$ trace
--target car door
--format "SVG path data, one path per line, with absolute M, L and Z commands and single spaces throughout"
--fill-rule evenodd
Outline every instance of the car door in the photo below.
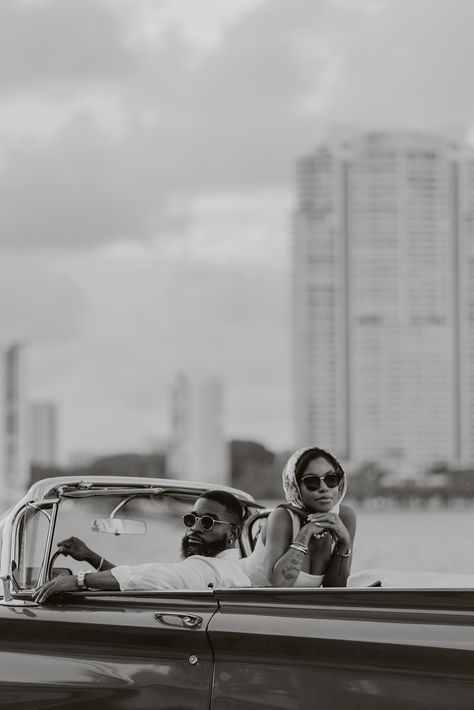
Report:
M 153 709 L 208 710 L 213 668 L 212 652 L 206 634 L 207 625 L 216 608 L 216 602 L 212 592 L 183 591 L 154 593 L 139 592 L 129 593 L 92 592 L 67 595 L 56 605 L 36 606 L 16 600 L 0 603 L 0 708 L 74 708 L 79 707 L 121 710 L 126 708 Z
M 474 706 L 474 592 L 470 590 L 319 589 L 274 589 L 216 590 L 220 611 L 210 620 L 209 635 L 215 658 L 215 678 L 212 694 L 212 710 L 263 709 L 304 710 L 346 708 L 352 710 L 446 710 L 471 710 Z

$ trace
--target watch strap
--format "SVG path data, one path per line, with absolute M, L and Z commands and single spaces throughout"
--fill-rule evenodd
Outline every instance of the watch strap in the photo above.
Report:
M 89 588 L 85 580 L 85 575 L 89 573 L 87 571 L 82 570 L 77 573 L 76 577 L 78 586 L 80 590 L 89 589 Z

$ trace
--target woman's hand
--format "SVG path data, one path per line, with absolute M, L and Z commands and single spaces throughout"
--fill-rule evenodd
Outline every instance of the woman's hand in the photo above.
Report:
M 304 527 L 313 526 L 313 536 L 317 539 L 323 537 L 329 532 L 335 541 L 344 546 L 351 547 L 351 538 L 349 532 L 342 521 L 338 514 L 328 512 L 326 513 L 313 513 L 308 516 L 308 522 Z

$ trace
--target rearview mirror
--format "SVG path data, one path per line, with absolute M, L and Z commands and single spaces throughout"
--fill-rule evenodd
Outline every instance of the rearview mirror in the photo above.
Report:
M 115 518 L 107 518 L 103 519 L 97 519 L 93 520 L 91 528 L 93 532 L 106 533 L 118 535 L 123 534 L 145 534 L 147 528 L 145 522 L 140 520 L 134 520 Z

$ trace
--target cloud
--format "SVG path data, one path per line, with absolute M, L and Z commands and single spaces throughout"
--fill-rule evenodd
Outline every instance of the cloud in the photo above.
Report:
M 364 126 L 443 129 L 449 125 L 467 126 L 474 121 L 474 100 L 468 86 L 468 68 L 474 60 L 474 48 L 470 29 L 474 21 L 474 6 L 467 0 L 456 3 L 456 8 L 447 0 L 420 0 L 415 3 L 399 3 L 385 1 L 373 7 L 369 16 L 346 40 L 341 55 L 341 80 L 334 94 L 332 104 L 328 109 L 328 116 L 349 120 Z
M 123 41 L 123 31 L 118 17 L 107 4 L 96 0 L 69 0 L 65 2 L 58 0 L 3 0 L 0 7 L 0 91 L 16 93 L 27 90 L 38 91 L 40 87 L 70 86 L 77 82 L 91 81 L 95 82 L 127 73 L 133 66 L 133 58 Z
M 74 2 L 67 6 L 57 0 L 30 3 L 6 3 L 4 33 L 14 35 L 18 29 L 22 60 L 8 75 L 17 92 L 17 111 L 28 108 L 34 125 L 35 100 L 43 110 L 42 121 L 58 127 L 45 136 L 44 124 L 36 137 L 25 130 L 25 109 L 15 125 L 15 111 L 9 98 L 10 129 L 0 148 L 4 163 L 0 176 L 2 233 L 0 243 L 15 246 L 82 247 L 127 239 L 148 241 L 185 235 L 195 197 L 210 193 L 238 193 L 280 188 L 291 194 L 294 157 L 311 150 L 332 122 L 393 125 L 471 122 L 474 102 L 464 85 L 465 69 L 474 53 L 468 30 L 474 11 L 468 3 L 460 1 L 454 14 L 445 0 L 419 2 L 410 7 L 394 2 L 302 0 L 296 4 L 281 0 L 257 4 L 221 26 L 220 41 L 201 46 L 189 40 L 189 26 L 158 12 L 148 18 L 156 24 L 153 42 L 140 40 L 138 15 L 129 4 Z M 48 65 L 36 58 L 37 47 L 46 45 L 52 27 L 55 31 Z M 35 33 L 35 42 L 28 48 L 28 33 Z M 138 4 L 145 17 L 148 5 Z M 61 118 L 54 122 L 54 106 Z
M 56 138 L 53 145 L 30 141 L 22 145 L 16 144 L 8 149 L 5 160 L 6 168 L 0 176 L 0 191 L 2 195 L 0 206 L 0 221 L 2 225 L 0 244 L 18 248 L 29 247 L 37 248 L 48 247 L 64 248 L 89 246 L 113 240 L 149 238 L 155 230 L 174 223 L 174 215 L 168 221 L 167 206 L 161 202 L 159 185 L 141 179 L 142 170 L 125 149 L 117 150 L 114 142 L 104 137 L 87 116 L 79 116 L 76 121 L 69 124 Z
M 58 342 L 68 342 L 80 332 L 85 310 L 85 303 L 80 286 L 72 283 L 62 272 L 60 261 L 54 261 L 13 253 L 3 252 L 0 262 L 0 307 L 1 339 L 4 344 L 17 340 L 40 343 L 50 343 L 53 347 L 57 347 Z

